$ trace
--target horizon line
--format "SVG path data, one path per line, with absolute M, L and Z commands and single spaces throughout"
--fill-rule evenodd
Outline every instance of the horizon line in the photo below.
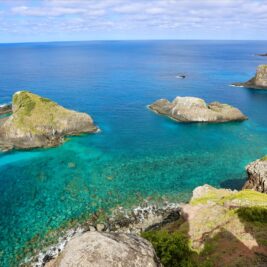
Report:
M 71 43 L 78 42 L 114 42 L 118 41 L 121 42 L 126 41 L 124 42 L 137 41 L 234 41 L 232 42 L 239 41 L 249 41 L 254 42 L 252 41 L 259 42 L 267 42 L 267 39 L 262 39 L 258 40 L 254 39 L 155 39 L 151 38 L 153 39 L 104 39 L 84 40 L 60 40 L 40 41 L 26 41 L 4 42 L 0 42 L 0 45 L 9 44 L 32 44 L 37 43 L 35 44 L 42 43 L 56 43 L 73 42 Z

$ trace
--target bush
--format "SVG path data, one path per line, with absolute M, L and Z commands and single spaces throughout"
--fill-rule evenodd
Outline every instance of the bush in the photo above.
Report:
M 242 207 L 237 210 L 238 217 L 246 221 L 250 222 L 254 222 L 267 223 L 267 208 L 265 207 Z
M 187 238 L 179 232 L 169 233 L 166 231 L 152 231 L 150 232 L 145 232 L 141 235 L 143 237 L 151 242 L 155 250 L 157 255 L 160 259 L 162 264 L 166 267 L 192 267 L 197 265 L 193 263 L 192 255 L 193 257 L 193 252 L 189 247 Z

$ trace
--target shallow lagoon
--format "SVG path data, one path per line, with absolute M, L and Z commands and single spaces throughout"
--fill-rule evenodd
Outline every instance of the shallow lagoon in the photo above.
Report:
M 240 188 L 246 176 L 244 168 L 247 163 L 267 153 L 267 92 L 228 86 L 231 82 L 247 80 L 254 74 L 256 66 L 265 62 L 263 57 L 257 57 L 253 55 L 267 48 L 267 42 L 185 41 L 149 41 L 115 42 L 52 43 L 32 44 L 0 45 L 0 103 L 9 102 L 14 92 L 24 88 L 52 99 L 69 108 L 90 113 L 102 131 L 97 134 L 72 138 L 61 147 L 43 150 L 19 151 L 0 154 L 0 266 L 9 266 L 16 263 L 15 257 L 27 243 L 45 235 L 49 231 L 56 229 L 68 221 L 100 209 L 108 210 L 117 206 L 130 206 L 135 205 L 148 196 L 169 198 L 179 201 L 187 201 L 194 187 L 207 183 L 216 186 Z M 179 124 L 150 112 L 145 106 L 160 98 L 173 99 L 176 95 L 201 97 L 208 101 L 216 100 L 234 105 L 249 116 L 249 120 L 241 123 L 209 124 Z M 186 73 L 187 79 L 176 79 L 177 73 Z

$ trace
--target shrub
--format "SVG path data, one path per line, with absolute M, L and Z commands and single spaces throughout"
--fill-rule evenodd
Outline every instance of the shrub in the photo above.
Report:
M 162 231 L 155 231 L 145 232 L 141 235 L 143 237 L 151 242 L 155 250 L 157 255 L 160 259 L 162 264 L 166 267 L 192 267 L 197 265 L 192 260 L 193 253 L 188 244 L 188 240 L 185 236 L 178 232 L 170 233 L 160 230 Z
M 239 208 L 237 211 L 238 216 L 242 219 L 249 222 L 254 222 L 267 223 L 267 208 L 265 207 L 241 207 L 243 208 Z

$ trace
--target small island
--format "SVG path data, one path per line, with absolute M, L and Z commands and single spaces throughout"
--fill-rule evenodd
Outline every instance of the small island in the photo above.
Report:
M 234 83 L 231 85 L 235 86 L 240 87 L 245 87 L 255 89 L 267 89 L 267 65 L 259 65 L 257 69 L 256 74 L 255 76 L 246 82 L 240 82 Z
M 208 104 L 202 99 L 194 97 L 181 97 L 177 96 L 171 103 L 166 99 L 161 99 L 148 106 L 151 110 L 158 114 L 166 116 L 178 122 L 213 122 L 215 123 L 233 121 L 242 121 L 248 118 L 238 109 L 227 104 L 223 104 L 218 102 L 213 102 Z
M 56 146 L 64 142 L 64 136 L 77 135 L 84 133 L 93 133 L 98 131 L 98 129 L 94 124 L 92 118 L 87 114 L 66 109 L 54 102 L 48 99 L 26 91 L 19 91 L 13 95 L 12 104 L 12 115 L 3 119 L 4 121 L 0 126 L 0 150 L 6 151 L 13 149 L 26 149 Z

